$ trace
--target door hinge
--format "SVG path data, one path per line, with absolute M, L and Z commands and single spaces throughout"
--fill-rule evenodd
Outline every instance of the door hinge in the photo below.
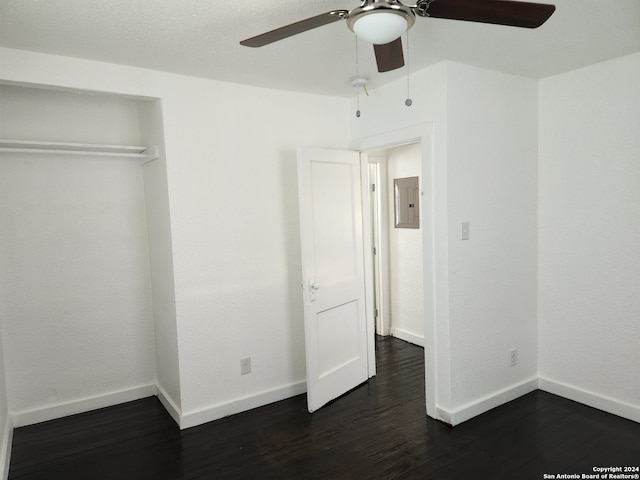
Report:
M 374 314 L 375 317 L 377 318 L 379 315 L 378 309 L 376 307 Z
M 373 192 L 377 191 L 375 189 L 375 184 L 371 184 L 371 191 Z
M 373 246 L 372 249 L 373 255 L 376 255 L 377 254 L 377 250 L 375 246 Z

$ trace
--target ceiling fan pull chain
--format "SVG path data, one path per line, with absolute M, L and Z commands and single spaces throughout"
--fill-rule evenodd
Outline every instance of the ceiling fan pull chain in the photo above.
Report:
M 407 30 L 406 35 L 406 63 L 407 85 L 407 97 L 404 104 L 408 107 L 412 105 L 412 100 L 410 97 L 410 68 L 409 70 L 410 63 L 409 40 L 409 33 Z

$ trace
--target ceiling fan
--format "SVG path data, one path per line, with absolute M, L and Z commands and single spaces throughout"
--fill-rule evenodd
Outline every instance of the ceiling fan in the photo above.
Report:
M 334 10 L 299 21 L 241 41 L 241 45 L 252 47 L 260 47 L 318 27 L 345 19 L 349 28 L 360 38 L 373 44 L 377 65 L 379 72 L 387 72 L 404 66 L 403 50 L 400 36 L 413 26 L 416 16 L 457 20 L 530 28 L 536 28 L 545 22 L 555 10 L 555 5 L 508 0 L 408 0 L 361 0 L 363 4 L 351 10 Z

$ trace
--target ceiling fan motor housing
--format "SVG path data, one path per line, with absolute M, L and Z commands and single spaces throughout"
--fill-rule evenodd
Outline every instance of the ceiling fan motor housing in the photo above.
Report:
M 386 44 L 396 39 L 403 33 L 412 27 L 415 21 L 415 15 L 412 8 L 403 4 L 396 0 L 365 0 L 361 6 L 350 11 L 347 18 L 348 27 L 359 37 L 374 44 Z

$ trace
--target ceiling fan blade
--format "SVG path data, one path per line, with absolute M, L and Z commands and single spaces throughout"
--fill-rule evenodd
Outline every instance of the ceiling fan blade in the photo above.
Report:
M 349 10 L 334 10 L 299 21 L 259 35 L 244 40 L 239 43 L 242 45 L 252 47 L 260 47 L 291 36 L 346 18 Z
M 387 72 L 404 66 L 404 61 L 402 44 L 400 36 L 397 39 L 389 43 L 380 45 L 374 44 L 374 49 L 378 70 L 380 72 Z
M 555 5 L 505 0 L 435 0 L 428 4 L 427 15 L 431 17 L 512 26 L 530 28 L 537 28 L 547 20 L 555 10 Z

